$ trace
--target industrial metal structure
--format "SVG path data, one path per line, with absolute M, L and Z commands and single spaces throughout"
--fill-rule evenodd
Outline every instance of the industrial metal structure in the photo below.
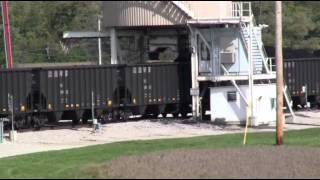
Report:
M 105 1 L 104 5 L 104 13 L 103 17 L 104 28 L 109 32 L 111 48 L 111 64 L 123 63 L 142 62 L 153 60 L 191 61 L 192 67 L 192 88 L 190 92 L 193 98 L 192 108 L 194 118 L 199 119 L 205 113 L 207 105 L 211 104 L 211 120 L 222 119 L 229 121 L 243 122 L 249 116 L 254 125 L 265 122 L 259 120 L 258 114 L 272 114 L 270 121 L 275 121 L 275 111 L 271 107 L 268 112 L 260 110 L 262 106 L 272 106 L 275 99 L 275 74 L 272 70 L 272 59 L 268 57 L 264 49 L 261 34 L 262 29 L 268 26 L 256 24 L 251 9 L 251 2 L 236 2 L 226 1 L 222 2 L 210 1 Z M 222 104 L 221 95 L 228 106 L 217 113 L 216 108 Z M 262 85 L 270 90 L 262 94 L 254 94 Z M 219 95 L 213 92 L 222 88 L 227 92 Z M 229 117 L 230 112 L 237 114 L 236 119 Z M 247 93 L 239 86 L 245 87 Z M 237 100 L 229 100 L 233 96 Z M 126 47 L 131 45 L 134 47 Z
M 14 111 L 18 113 L 15 122 L 30 125 L 30 121 L 40 124 L 46 120 L 53 122 L 70 117 L 76 124 L 81 117 L 85 123 L 91 116 L 91 109 L 95 110 L 97 115 L 106 120 L 111 119 L 126 119 L 128 114 L 151 115 L 157 117 L 160 113 L 164 115 L 171 112 L 176 118 L 180 113 L 184 118 L 191 111 L 195 120 L 202 119 L 206 112 L 210 112 L 212 121 L 228 123 L 244 123 L 250 119 L 252 125 L 267 124 L 275 120 L 275 103 L 276 93 L 272 59 L 267 57 L 262 41 L 261 32 L 265 25 L 257 25 L 251 11 L 251 4 L 246 2 L 217 1 L 104 1 L 103 6 L 103 28 L 97 32 L 64 32 L 64 38 L 104 38 L 110 41 L 110 65 L 77 67 L 55 67 L 23 69 L 12 71 L 0 71 L 0 83 L 5 90 L 0 98 L 0 117 L 8 117 L 8 103 L 7 94 L 14 94 Z M 93 98 L 95 106 L 91 106 Z M 102 62 L 101 55 L 98 63 Z

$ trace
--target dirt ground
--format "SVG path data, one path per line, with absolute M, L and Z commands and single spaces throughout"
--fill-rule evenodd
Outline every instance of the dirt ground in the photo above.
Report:
M 109 177 L 114 178 L 180 178 L 233 178 L 273 178 L 320 178 L 320 148 L 292 147 L 283 147 L 250 147 L 209 150 L 178 150 L 152 153 L 144 155 L 121 157 L 102 167 L 103 171 L 98 173 L 101 178 Z
M 74 128 L 70 126 L 66 126 L 53 129 L 45 128 L 40 131 L 32 131 L 18 132 L 18 136 L 17 141 L 12 143 L 7 140 L 4 144 L 0 144 L 0 158 L 5 157 L 25 154 L 45 151 L 67 149 L 87 146 L 92 145 L 101 144 L 124 141 L 157 139 L 191 137 L 209 135 L 215 135 L 233 133 L 243 133 L 244 131 L 243 127 L 235 126 L 222 126 L 204 123 L 188 124 L 183 123 L 181 120 L 167 119 L 161 119 L 156 121 L 146 120 L 134 122 L 113 123 L 105 125 L 104 124 L 101 133 L 93 133 L 92 127 L 84 126 L 78 126 Z M 312 128 L 320 127 L 320 112 L 316 111 L 300 112 L 295 121 L 296 124 L 285 124 L 285 130 L 290 130 Z M 249 132 L 271 132 L 275 131 L 275 124 L 269 126 L 249 129 Z M 4 135 L 8 138 L 8 132 Z
M 7 140 L 4 144 L 0 144 L 0 158 L 5 157 L 25 154 L 53 150 L 57 150 L 81 147 L 92 145 L 102 144 L 116 142 L 136 140 L 145 140 L 154 139 L 173 138 L 190 137 L 208 135 L 213 135 L 242 132 L 242 128 L 235 126 L 229 126 L 225 127 L 202 123 L 192 124 L 184 124 L 180 122 L 170 121 L 160 121 L 154 122 L 147 120 L 143 120 L 145 121 L 131 122 L 115 123 L 103 125 L 100 133 L 94 133 L 92 127 L 84 126 L 78 126 L 74 128 L 67 126 L 53 129 L 47 128 L 40 131 L 32 131 L 18 132 L 17 142 L 8 142 L 8 133 L 6 133 Z

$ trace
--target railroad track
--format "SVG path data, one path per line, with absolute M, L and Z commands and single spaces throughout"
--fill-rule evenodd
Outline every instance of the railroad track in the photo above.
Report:
M 78 123 L 80 124 L 73 124 L 72 120 L 62 120 L 56 123 L 42 125 L 40 128 L 38 127 L 22 128 L 17 131 L 21 133 L 25 132 L 38 131 L 48 130 L 71 129 L 78 129 L 88 127 L 92 127 L 92 121 L 88 121 L 88 123 L 86 124 Z M 172 116 L 173 117 L 162 117 L 154 118 L 151 116 L 149 117 L 133 117 L 129 119 L 125 120 L 116 121 L 112 121 L 104 123 L 102 123 L 103 125 L 108 124 L 115 123 L 134 122 L 142 121 L 161 122 L 168 123 L 173 121 L 182 123 L 187 124 L 191 124 L 196 122 L 192 120 L 192 116 L 187 116 L 186 118 L 180 117 L 177 118 Z M 10 128 L 6 128 L 4 132 L 8 132 Z M 9 126 L 10 125 L 6 126 L 9 127 Z

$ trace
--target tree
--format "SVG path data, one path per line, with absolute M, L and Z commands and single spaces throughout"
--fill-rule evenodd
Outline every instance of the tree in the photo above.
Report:
M 304 2 L 294 1 L 283 1 L 283 46 L 286 48 L 299 49 L 316 50 L 320 48 L 320 40 L 319 36 L 320 28 L 320 13 L 318 9 L 320 8 L 320 3 L 316 2 L 310 2 L 302 1 Z M 269 28 L 264 31 L 263 38 L 265 45 L 270 46 L 274 46 L 274 2 L 270 1 L 254 1 L 252 4 L 253 12 L 259 21 L 257 22 L 263 24 L 268 24 Z
M 81 56 L 83 60 L 88 59 L 87 57 L 93 54 L 89 52 L 90 48 L 83 46 L 79 46 L 78 49 L 67 54 L 63 50 L 62 35 L 64 31 L 68 31 L 75 30 L 79 31 L 83 30 L 90 31 L 95 31 L 97 26 L 97 18 L 98 14 L 101 14 L 101 1 L 85 1 L 87 2 L 67 1 L 10 1 L 10 19 L 13 56 L 15 63 L 46 62 L 69 61 L 72 56 Z M 4 65 L 5 58 L 2 50 L 0 57 L 0 63 Z M 0 34 L 2 42 L 3 42 L 2 30 Z M 0 43 L 0 48 L 3 49 L 3 43 Z

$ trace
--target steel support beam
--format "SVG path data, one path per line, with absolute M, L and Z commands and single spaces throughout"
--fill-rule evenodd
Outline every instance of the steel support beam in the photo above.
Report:
M 115 28 L 111 28 L 110 30 L 110 34 L 111 48 L 111 64 L 118 64 L 118 54 L 117 49 L 118 51 L 118 46 L 117 35 L 116 30 Z
M 237 84 L 235 80 L 230 80 L 239 93 L 242 99 L 243 99 L 247 106 L 249 106 L 248 100 L 247 99 L 242 92 Z M 223 64 L 221 64 L 221 67 L 228 76 L 229 74 L 229 73 Z
M 190 30 L 190 37 L 192 52 L 191 58 L 192 74 L 192 90 L 196 91 L 196 93 L 192 93 L 192 108 L 193 118 L 197 120 L 200 116 L 200 100 L 199 96 L 200 94 L 199 83 L 197 79 L 198 77 L 198 63 L 197 42 L 197 33 L 191 28 L 193 27 L 188 26 Z

